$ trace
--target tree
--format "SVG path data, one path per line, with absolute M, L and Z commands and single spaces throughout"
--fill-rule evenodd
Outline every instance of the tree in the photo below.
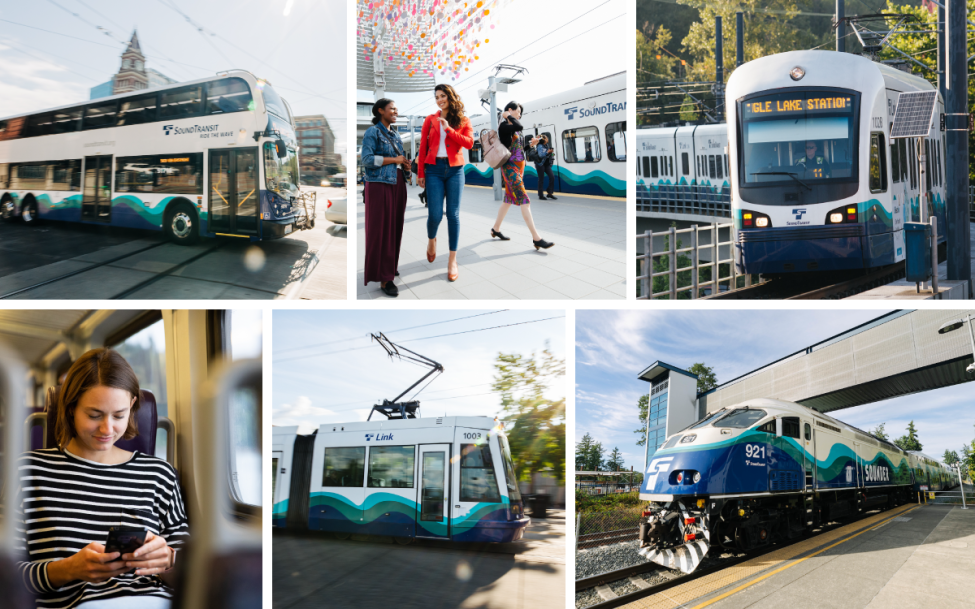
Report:
M 603 465 L 603 457 L 605 450 L 599 442 L 594 441 L 590 434 L 587 432 L 580 442 L 576 444 L 576 467 L 577 471 L 595 471 L 601 469 Z
M 870 431 L 871 434 L 881 439 L 886 441 L 890 441 L 888 436 L 885 431 L 885 422 L 878 425 L 877 427 Z
M 504 424 L 516 472 L 520 479 L 528 477 L 530 492 L 534 492 L 534 474 L 543 470 L 549 471 L 561 483 L 565 477 L 565 399 L 554 400 L 544 397 L 549 382 L 564 375 L 564 361 L 555 357 L 546 345 L 540 357 L 499 353 L 495 363 L 496 375 L 491 389 L 501 394 L 502 420 Z
M 636 444 L 643 447 L 646 443 L 647 423 L 649 411 L 649 394 L 642 394 L 638 401 L 638 416 L 642 426 L 633 432 L 639 435 L 639 439 Z
M 912 420 L 907 427 L 907 434 L 894 441 L 897 446 L 906 451 L 920 451 L 924 448 L 917 438 L 917 431 Z
M 956 451 L 946 449 L 943 458 L 943 462 L 947 465 L 952 465 L 960 461 L 959 457 Z
M 703 363 L 694 363 L 687 371 L 698 376 L 697 385 L 697 392 L 701 394 L 717 387 L 718 382 L 712 368 Z
M 681 121 L 688 122 L 696 122 L 700 120 L 700 114 L 698 111 L 698 105 L 689 95 L 685 95 L 680 106 L 679 115 Z
M 606 464 L 607 469 L 611 471 L 618 471 L 623 469 L 623 459 L 618 447 L 614 447 L 613 451 L 612 451 Z

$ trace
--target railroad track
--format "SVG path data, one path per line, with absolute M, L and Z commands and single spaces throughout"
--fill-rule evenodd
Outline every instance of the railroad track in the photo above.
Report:
M 829 300 L 842 299 L 892 282 L 904 277 L 905 269 L 904 261 L 873 270 L 866 273 L 836 281 L 837 275 L 833 274 L 816 277 L 784 277 L 775 279 L 756 285 L 706 297 L 707 299 L 740 300 L 759 300 L 768 299 L 791 300 Z
M 639 526 L 629 529 L 624 529 L 608 532 L 580 535 L 577 540 L 577 548 L 583 549 L 587 549 L 613 543 L 636 540 L 639 533 Z

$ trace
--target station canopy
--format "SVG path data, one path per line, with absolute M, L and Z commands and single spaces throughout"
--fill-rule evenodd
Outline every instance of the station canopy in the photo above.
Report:
M 357 47 L 356 51 L 357 89 L 370 91 L 380 89 L 389 92 L 431 92 L 439 74 L 441 82 L 454 82 L 460 79 L 479 58 L 479 50 L 490 42 L 491 33 L 496 24 L 498 10 L 515 0 L 357 0 Z

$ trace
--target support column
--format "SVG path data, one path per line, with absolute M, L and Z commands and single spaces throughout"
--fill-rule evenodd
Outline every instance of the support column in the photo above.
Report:
M 968 132 L 964 130 L 950 130 L 967 128 L 968 98 L 967 41 L 967 9 L 965 0 L 947 0 L 947 33 L 946 40 L 947 74 L 945 79 L 947 92 L 946 105 L 946 135 L 947 152 L 946 156 L 947 224 L 945 230 L 948 252 L 948 280 L 965 280 L 969 282 L 968 298 L 972 298 L 969 202 L 969 155 Z
M 717 84 L 716 97 L 716 102 L 715 102 L 717 118 L 719 122 L 724 120 L 723 78 L 723 49 L 722 20 L 722 16 L 715 16 L 715 40 L 716 68 L 715 79 Z
M 844 20 L 845 14 L 844 0 L 836 0 L 836 13 L 835 17 L 837 25 L 836 30 L 836 52 L 846 52 L 845 35 L 846 37 L 846 29 Z
M 499 124 L 498 121 L 498 113 L 496 96 L 497 88 L 497 80 L 495 76 L 489 77 L 490 100 L 490 109 L 491 129 L 497 132 Z M 502 178 L 499 168 L 493 171 L 493 191 L 495 201 L 503 201 L 503 196 Z
M 736 68 L 744 63 L 744 35 L 743 12 L 736 12 Z

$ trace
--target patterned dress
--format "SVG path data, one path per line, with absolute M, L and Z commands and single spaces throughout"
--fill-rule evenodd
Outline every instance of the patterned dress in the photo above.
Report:
M 504 203 L 516 205 L 529 205 L 530 201 L 523 183 L 523 176 L 526 160 L 521 132 L 516 132 L 512 138 L 512 143 L 510 147 L 511 156 L 501 168 L 505 190 Z

